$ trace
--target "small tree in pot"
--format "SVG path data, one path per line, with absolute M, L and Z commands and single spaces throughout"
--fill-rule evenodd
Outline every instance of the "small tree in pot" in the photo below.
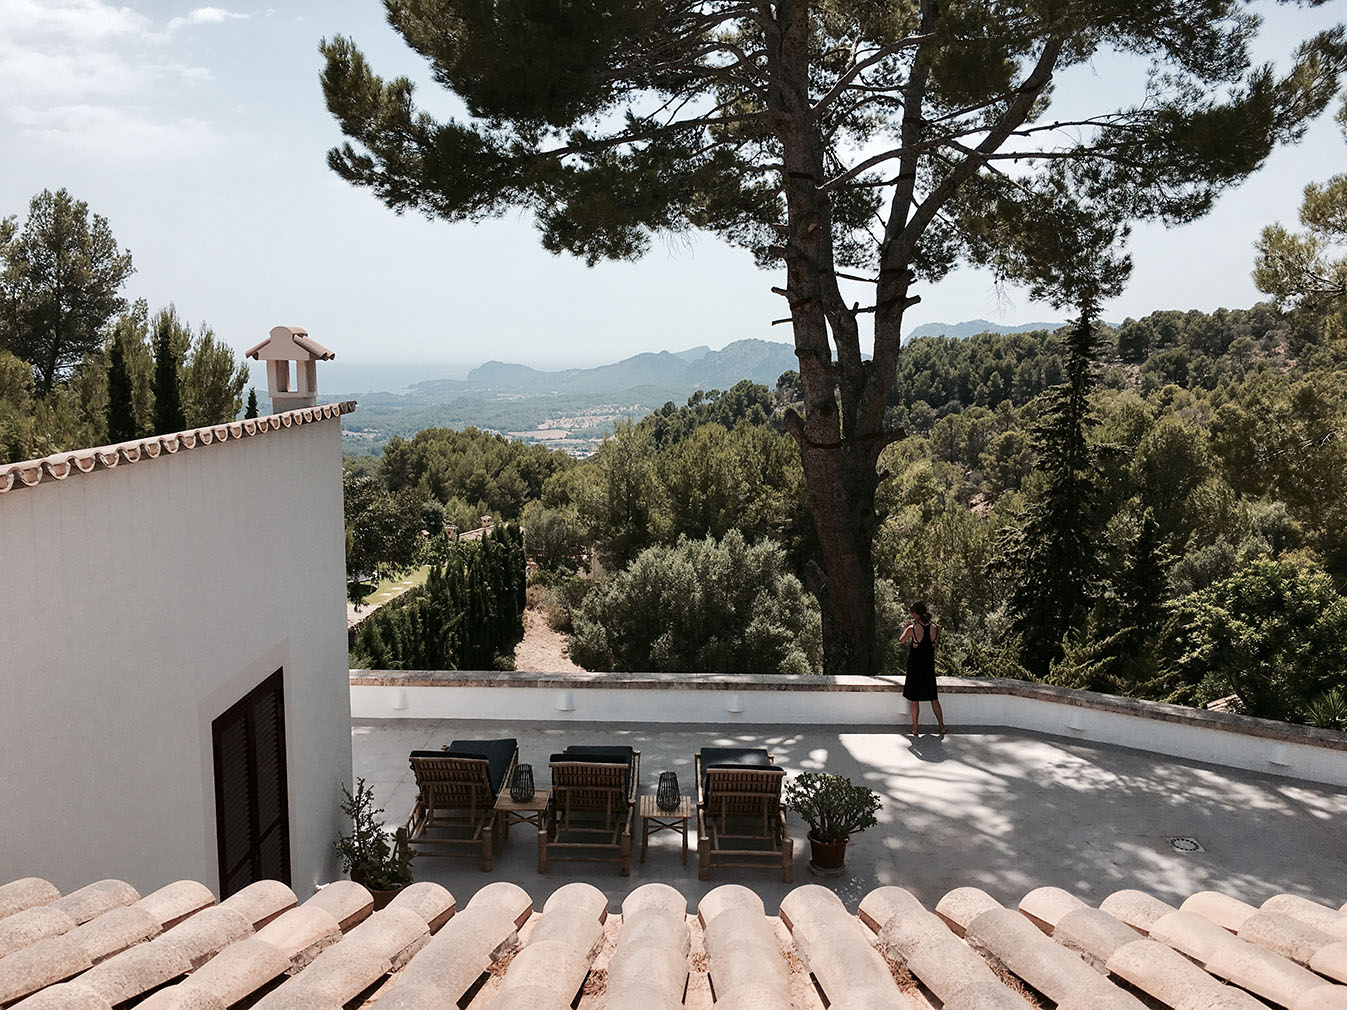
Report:
M 876 825 L 881 799 L 875 792 L 840 775 L 825 773 L 803 772 L 785 785 L 785 798 L 787 805 L 808 823 L 812 857 L 809 867 L 816 873 L 827 876 L 838 876 L 843 868 L 846 844 L 851 834 Z
M 343 869 L 353 881 L 367 887 L 374 897 L 376 910 L 386 906 L 395 894 L 412 881 L 410 864 L 415 853 L 409 846 L 405 829 L 399 829 L 391 840 L 380 819 L 385 810 L 373 807 L 373 790 L 360 778 L 354 795 L 342 785 L 344 797 L 342 811 L 351 819 L 352 832 L 338 836 L 335 847 L 343 862 Z

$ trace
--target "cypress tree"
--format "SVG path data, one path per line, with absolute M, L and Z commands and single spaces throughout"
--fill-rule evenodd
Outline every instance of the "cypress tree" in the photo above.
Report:
M 156 326 L 154 345 L 154 361 L 155 367 L 152 386 L 154 397 L 154 428 L 156 434 L 166 434 L 186 429 L 186 419 L 181 400 L 179 363 L 171 345 L 172 328 L 166 322 Z
M 119 333 L 114 335 L 111 347 L 108 374 L 108 400 L 106 411 L 108 444 L 114 444 L 134 440 L 140 434 L 135 417 L 131 378 L 127 365 Z
M 1039 677 L 1046 676 L 1053 661 L 1063 656 L 1063 638 L 1082 623 L 1097 599 L 1100 579 L 1098 550 L 1104 519 L 1100 502 L 1101 470 L 1088 442 L 1088 432 L 1097 423 L 1087 399 L 1095 384 L 1093 369 L 1095 308 L 1087 304 L 1067 337 L 1066 382 L 1042 394 L 1043 409 L 1033 431 L 1039 469 L 1046 479 L 1043 489 L 1027 506 L 1017 522 L 1005 528 L 992 567 L 1012 575 L 1008 605 L 1015 631 L 1023 637 L 1025 667 Z
M 258 417 L 258 401 L 255 388 L 250 386 L 244 416 L 245 419 L 253 419 Z

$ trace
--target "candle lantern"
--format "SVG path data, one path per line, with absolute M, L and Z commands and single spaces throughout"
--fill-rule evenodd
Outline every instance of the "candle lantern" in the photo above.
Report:
M 510 786 L 510 795 L 513 800 L 520 803 L 530 801 L 534 796 L 535 791 L 531 764 L 520 764 L 516 766 Z
M 662 772 L 659 777 L 656 795 L 656 804 L 661 810 L 670 811 L 677 809 L 682 801 L 676 774 L 672 772 Z

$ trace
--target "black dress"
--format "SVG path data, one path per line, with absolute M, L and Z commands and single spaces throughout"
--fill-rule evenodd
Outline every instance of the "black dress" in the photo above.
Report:
M 932 624 L 928 622 L 919 625 L 923 630 L 922 641 L 917 641 L 914 636 L 910 644 L 903 695 L 907 700 L 915 702 L 929 702 L 937 700 L 937 686 L 936 682 L 934 644 L 932 640 Z

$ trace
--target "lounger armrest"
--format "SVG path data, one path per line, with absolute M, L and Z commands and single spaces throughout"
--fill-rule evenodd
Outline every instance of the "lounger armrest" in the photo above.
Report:
M 641 753 L 638 749 L 633 752 L 633 759 L 630 778 L 628 784 L 628 804 L 634 807 L 636 803 L 639 790 Z

